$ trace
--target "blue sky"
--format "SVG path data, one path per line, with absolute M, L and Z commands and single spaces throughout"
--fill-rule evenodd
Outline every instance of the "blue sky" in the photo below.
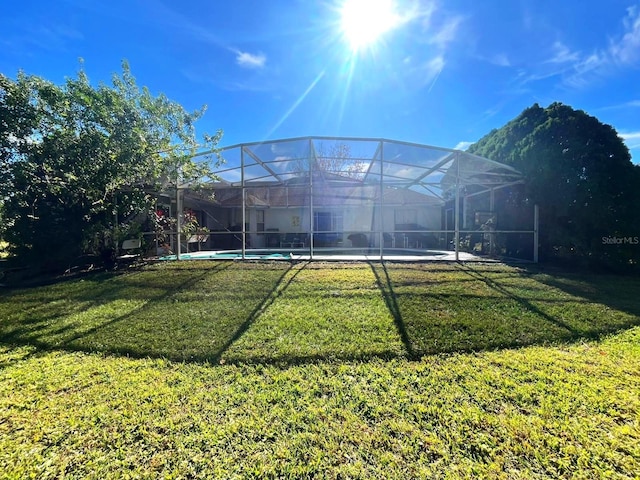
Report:
M 80 57 L 92 83 L 107 83 L 126 58 L 139 84 L 166 95 L 191 110 L 207 104 L 207 112 L 197 126 L 200 133 L 224 129 L 223 145 L 309 135 L 379 137 L 460 149 L 506 123 L 535 102 L 545 106 L 557 100 L 588 113 L 613 126 L 626 141 L 636 163 L 640 163 L 640 0 L 494 0 L 486 2 L 471 0 L 371 0 L 363 10 L 356 4 L 355 23 L 368 21 L 368 44 L 353 45 L 352 25 L 343 22 L 344 0 L 194 1 L 98 0 L 20 1 L 0 0 L 0 72 L 14 78 L 19 69 L 59 83 L 78 70 Z M 373 18 L 375 2 L 393 4 L 393 11 Z

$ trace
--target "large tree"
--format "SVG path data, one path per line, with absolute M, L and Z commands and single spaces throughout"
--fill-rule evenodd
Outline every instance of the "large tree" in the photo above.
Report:
M 360 179 L 363 175 L 366 169 L 366 164 L 362 159 L 352 155 L 350 144 L 336 142 L 327 146 L 322 141 L 316 148 L 315 152 L 310 158 L 298 159 L 291 164 L 292 171 L 298 175 L 307 175 L 310 170 L 322 173 L 326 173 L 353 179 Z
M 113 77 L 112 85 L 92 86 L 83 70 L 62 85 L 57 85 L 40 77 L 19 73 L 15 81 L 0 74 L 0 197 L 4 200 L 3 211 L 6 239 L 14 253 L 56 266 L 83 252 L 96 238 L 113 229 L 114 214 L 117 208 L 122 218 L 144 209 L 149 198 L 148 191 L 161 182 L 166 186 L 179 181 L 187 181 L 211 174 L 208 163 L 196 163 L 191 159 L 195 151 L 203 147 L 216 153 L 221 131 L 214 136 L 203 135 L 203 141 L 198 141 L 194 126 L 205 110 L 189 112 L 163 95 L 153 96 L 147 88 L 139 88 L 125 62 L 122 73 Z
M 602 239 L 637 237 L 640 223 L 640 167 L 633 165 L 627 148 L 614 129 L 581 111 L 559 103 L 553 103 L 545 109 L 535 104 L 501 128 L 493 131 L 470 147 L 469 151 L 515 167 L 524 174 L 526 181 L 525 191 L 520 201 L 530 204 L 539 204 L 541 213 L 541 251 L 548 256 L 562 256 L 602 264 L 617 265 L 637 263 L 640 256 L 640 246 L 625 241 L 617 246 Z

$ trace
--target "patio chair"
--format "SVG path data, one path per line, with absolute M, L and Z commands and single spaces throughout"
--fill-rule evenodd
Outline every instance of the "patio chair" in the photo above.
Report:
M 364 248 L 368 247 L 368 236 L 363 233 L 351 233 L 347 238 L 351 241 L 352 247 Z
M 302 234 L 298 233 L 286 233 L 284 239 L 280 243 L 280 248 L 300 248 L 304 247 L 305 241 Z
M 121 247 L 121 251 L 125 253 L 116 257 L 117 263 L 129 263 L 134 261 L 137 259 L 142 257 L 142 253 L 141 249 L 142 243 L 140 239 L 130 239 L 123 241 Z

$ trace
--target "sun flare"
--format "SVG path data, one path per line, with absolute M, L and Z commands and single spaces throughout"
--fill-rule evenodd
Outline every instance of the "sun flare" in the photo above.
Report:
M 341 27 L 342 33 L 353 51 L 357 51 L 373 44 L 383 35 L 396 27 L 399 22 L 399 18 L 396 12 L 393 0 L 345 0 L 341 8 Z

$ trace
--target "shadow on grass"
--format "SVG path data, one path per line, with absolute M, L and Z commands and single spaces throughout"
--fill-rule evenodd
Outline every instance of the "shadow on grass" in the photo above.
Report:
M 581 297 L 591 302 L 604 304 L 614 309 L 623 311 L 640 318 L 640 276 L 620 275 L 586 272 L 575 272 L 552 266 L 532 266 L 527 269 L 529 274 L 534 276 L 539 282 L 567 293 L 572 296 Z
M 6 319 L 0 323 L 0 342 L 21 345 L 32 345 L 42 349 L 51 348 L 64 348 L 102 328 L 122 321 L 142 311 L 154 302 L 160 301 L 194 285 L 207 275 L 224 271 L 229 265 L 218 264 L 213 268 L 202 270 L 190 269 L 186 275 L 172 275 L 168 281 L 159 271 L 131 272 L 127 275 L 117 274 L 99 274 L 92 278 L 73 281 L 67 281 L 45 287 L 16 290 L 0 297 L 0 313 Z M 129 304 L 130 308 L 113 308 L 115 302 L 122 304 Z M 104 314 L 98 317 L 90 313 L 100 309 L 106 310 Z M 123 310 L 127 313 L 113 315 Z
M 81 339 L 89 338 L 101 330 L 108 329 L 118 323 L 133 319 L 139 315 L 144 311 L 150 308 L 152 303 L 157 302 L 165 302 L 173 298 L 181 292 L 192 288 L 200 282 L 209 274 L 222 272 L 229 266 L 228 265 L 212 270 L 201 271 L 196 274 L 191 270 L 189 278 L 183 280 L 169 288 L 151 297 L 144 298 L 144 302 L 134 309 L 129 311 L 125 314 L 117 316 L 85 330 L 78 332 L 75 325 L 68 325 L 52 332 L 54 335 L 70 331 L 76 332 L 69 336 L 61 345 L 64 347 L 72 347 L 75 345 L 82 345 Z M 122 292 L 122 288 L 110 288 L 102 297 L 104 300 L 111 301 L 117 300 Z M 139 287 L 144 287 L 144 283 L 136 285 Z M 126 286 L 130 288 L 131 284 Z
M 597 339 L 605 335 L 634 327 L 640 324 L 640 277 L 631 275 L 604 273 L 595 273 L 591 271 L 581 271 L 550 265 L 529 265 L 521 268 L 522 276 L 528 276 L 539 284 L 561 293 L 574 304 L 583 303 L 586 311 L 589 307 L 593 310 L 598 308 L 604 315 L 594 315 L 580 328 L 575 333 L 577 338 L 586 338 Z M 486 272 L 474 269 L 486 281 Z M 553 299 L 545 298 L 544 302 L 553 303 Z
M 65 285 L 17 291 L 0 299 L 0 313 L 7 312 L 6 320 L 0 321 L 0 342 L 12 345 L 34 346 L 41 350 L 62 349 L 72 351 L 102 352 L 138 357 L 159 357 L 174 360 L 210 361 L 218 359 L 222 352 L 246 330 L 278 288 L 291 265 L 280 265 L 271 269 L 259 268 L 252 269 L 229 263 L 207 263 L 205 267 L 197 267 L 191 263 L 187 269 L 180 266 L 146 269 L 126 275 L 99 276 L 90 281 L 65 283 Z M 23 308 L 16 311 L 16 303 Z
M 239 340 L 264 310 L 276 300 L 278 296 L 282 294 L 308 264 L 306 261 L 301 267 L 297 268 L 294 274 L 290 276 L 287 282 L 283 284 L 282 281 L 291 268 L 283 272 L 277 283 L 273 287 L 272 289 L 259 305 L 258 304 L 246 319 L 238 328 L 234 334 L 224 344 L 220 349 L 212 358 L 202 360 L 211 360 L 216 363 L 219 363 L 223 355 L 235 342 Z
M 279 365 L 407 357 L 413 359 L 430 354 L 475 351 L 538 344 L 555 344 L 596 337 L 640 324 L 639 279 L 623 279 L 623 287 L 611 276 L 583 279 L 573 275 L 496 265 L 490 266 L 455 264 L 431 266 L 369 262 L 376 284 L 357 273 L 343 278 L 337 292 L 325 276 L 322 284 L 310 271 L 341 268 L 305 263 L 293 270 L 290 263 L 247 264 L 239 263 L 186 262 L 179 264 L 153 266 L 117 275 L 103 274 L 45 287 L 12 291 L 0 294 L 0 343 L 36 348 L 0 353 L 0 369 L 44 351 L 61 349 L 71 351 L 100 352 L 138 357 L 153 357 L 181 361 L 220 363 L 261 363 Z M 290 349 L 285 355 L 277 354 L 269 340 L 258 348 L 248 331 L 270 306 L 269 322 L 258 324 L 258 330 L 281 324 L 282 335 L 291 335 L 290 305 L 296 305 L 297 295 L 306 295 L 315 315 L 331 315 L 316 305 L 350 305 L 359 317 L 349 324 L 349 315 L 336 314 L 344 324 L 335 325 L 349 334 L 316 349 Z M 398 348 L 391 348 L 391 343 L 376 344 L 366 329 L 357 337 L 363 318 L 382 318 L 386 307 L 395 325 L 387 324 Z M 378 289 L 384 301 L 373 314 L 371 298 L 376 297 Z M 309 330 L 295 330 L 302 341 L 309 342 Z M 317 340 L 321 346 L 326 337 L 322 330 Z M 344 345 L 359 345 L 353 342 L 364 342 L 357 348 L 344 349 Z
M 394 322 L 404 346 L 410 358 L 416 358 L 416 353 L 414 347 L 410 339 L 402 317 L 402 313 L 395 294 L 392 282 L 385 264 L 383 263 L 377 264 L 384 275 L 384 279 L 371 261 L 369 264 L 373 273 L 376 278 L 377 284 L 382 294 L 386 304 L 394 320 Z
M 413 358 L 428 354 L 462 352 L 518 347 L 537 344 L 556 344 L 596 338 L 640 324 L 638 300 L 631 297 L 631 288 L 613 301 L 617 287 L 610 285 L 607 302 L 593 282 L 587 285 L 567 283 L 563 277 L 546 277 L 542 279 L 529 271 L 505 266 L 491 266 L 452 264 L 449 271 L 421 270 L 399 264 L 384 264 L 371 264 L 387 306 L 394 318 L 399 334 L 409 353 Z M 465 280 L 456 284 L 455 279 Z
M 537 316 L 559 327 L 568 331 L 572 337 L 580 337 L 580 332 L 573 327 L 570 323 L 564 321 L 560 318 L 553 317 L 538 307 L 529 299 L 514 294 L 505 286 L 501 284 L 498 280 L 490 278 L 487 274 L 471 266 L 464 267 L 458 266 L 462 272 L 474 279 L 482 282 L 499 294 L 500 297 L 512 299 L 523 307 L 526 311 L 534 313 Z M 558 302 L 564 302 L 562 299 Z

